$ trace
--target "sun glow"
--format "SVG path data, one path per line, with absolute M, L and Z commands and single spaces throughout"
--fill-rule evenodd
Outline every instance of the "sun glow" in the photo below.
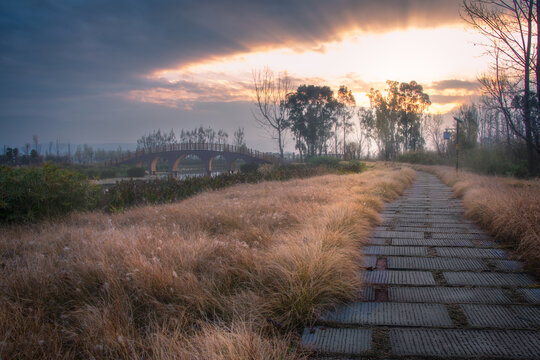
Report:
M 172 69 L 160 69 L 147 76 L 154 80 L 158 80 L 170 85 L 167 91 L 139 90 L 128 95 L 133 99 L 171 105 L 184 101 L 229 101 L 250 100 L 252 71 L 267 66 L 275 71 L 286 71 L 296 83 L 311 83 L 319 85 L 328 85 L 335 89 L 341 84 L 347 85 L 355 94 L 359 105 L 368 105 L 365 95 L 371 87 L 384 89 L 386 80 L 407 81 L 414 80 L 424 85 L 429 94 L 468 98 L 476 93 L 474 91 L 459 89 L 429 89 L 429 85 L 436 81 L 447 79 L 474 80 L 487 66 L 488 59 L 482 56 L 482 48 L 473 45 L 479 42 L 477 35 L 466 31 L 460 27 L 445 27 L 430 29 L 413 29 L 383 33 L 351 33 L 339 42 L 323 43 L 316 51 L 311 49 L 303 51 L 282 48 L 241 54 L 203 61 Z M 455 101 L 440 104 L 434 103 L 433 107 L 439 110 L 446 110 L 460 104 Z

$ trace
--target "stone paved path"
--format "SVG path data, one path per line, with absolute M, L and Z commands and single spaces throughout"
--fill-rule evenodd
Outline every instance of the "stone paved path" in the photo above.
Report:
M 365 251 L 365 270 L 362 274 L 367 285 L 359 301 L 339 308 L 322 316 L 314 327 L 305 329 L 302 339 L 306 346 L 316 351 L 320 359 L 351 358 L 402 359 L 460 358 L 464 359 L 477 358 L 540 359 L 540 288 L 533 278 L 522 272 L 522 264 L 511 259 L 510 255 L 474 224 L 464 218 L 461 201 L 452 197 L 452 191 L 433 175 L 419 172 L 417 181 L 400 199 L 386 206 L 383 224 L 376 229 Z

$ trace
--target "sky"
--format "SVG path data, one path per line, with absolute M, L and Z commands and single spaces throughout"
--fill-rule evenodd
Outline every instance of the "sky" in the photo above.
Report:
M 21 146 L 37 134 L 41 143 L 53 141 L 76 144 L 135 143 L 137 138 L 156 129 L 168 130 L 192 129 L 200 125 L 225 130 L 231 135 L 239 127 L 245 128 L 247 145 L 262 151 L 277 151 L 276 146 L 253 119 L 252 72 L 267 67 L 276 72 L 286 71 L 296 84 L 328 85 L 336 91 L 343 84 L 353 91 L 359 105 L 368 106 L 367 92 L 372 88 L 384 90 L 386 80 L 407 81 L 414 80 L 423 85 L 433 103 L 430 110 L 434 113 L 450 114 L 461 104 L 470 102 L 478 92 L 477 77 L 488 70 L 489 61 L 479 43 L 479 35 L 467 29 L 459 14 L 460 0 L 288 0 L 1 0 L 0 8 L 0 145 Z

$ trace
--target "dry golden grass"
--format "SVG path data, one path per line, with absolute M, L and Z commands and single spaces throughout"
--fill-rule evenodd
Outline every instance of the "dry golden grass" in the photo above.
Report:
M 419 166 L 419 169 L 431 172 L 438 176 L 443 182 L 452 187 L 455 195 L 463 199 L 463 203 L 468 217 L 477 222 L 492 235 L 499 240 L 512 246 L 519 258 L 525 261 L 526 267 L 537 276 L 540 276 L 540 180 L 522 180 L 506 177 L 483 176 L 461 171 L 456 175 L 455 170 L 449 167 L 437 166 Z
M 302 358 L 302 353 L 294 349 L 294 330 L 312 322 L 325 309 L 355 298 L 360 285 L 359 272 L 361 249 L 371 228 L 380 220 L 377 212 L 382 208 L 383 201 L 393 199 L 416 177 L 411 169 L 379 169 L 356 175 L 338 176 L 334 175 L 284 182 L 267 182 L 255 185 L 241 185 L 219 191 L 204 193 L 176 204 L 135 208 L 123 214 L 109 215 L 100 213 L 76 214 L 60 222 L 23 226 L 3 227 L 0 232 L 0 359 L 47 358 L 275 359 Z

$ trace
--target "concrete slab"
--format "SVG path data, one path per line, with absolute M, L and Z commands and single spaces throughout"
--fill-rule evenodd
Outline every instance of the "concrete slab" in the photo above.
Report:
M 416 247 L 394 246 L 366 246 L 364 249 L 364 253 L 367 255 L 390 255 L 413 256 L 427 256 L 427 248 L 423 247 Z
M 493 260 L 493 264 L 495 265 L 495 269 L 499 271 L 516 272 L 522 272 L 523 270 L 523 265 L 521 262 L 510 260 Z
M 457 230 L 457 228 L 455 231 L 451 232 L 437 232 L 432 234 L 433 239 L 458 239 L 481 240 L 490 240 L 490 238 L 486 235 L 478 234 L 474 234 L 468 233 L 465 229 L 461 229 Z
M 484 273 L 462 272 L 444 272 L 443 275 L 447 282 L 451 285 L 480 286 L 507 286 L 516 287 L 534 285 L 535 283 L 533 278 L 525 274 L 503 273 Z
M 303 345 L 312 350 L 325 353 L 352 354 L 361 354 L 371 349 L 372 329 L 335 328 L 315 327 L 305 329 L 302 336 L 302 341 Z
M 448 257 L 457 257 L 480 258 L 503 258 L 507 257 L 507 253 L 503 250 L 499 249 L 492 249 L 468 248 L 458 247 L 454 248 L 442 247 L 436 247 L 435 250 L 439 256 Z
M 484 356 L 497 357 L 504 357 L 516 359 L 537 359 L 540 352 L 540 332 L 508 330 L 504 331 L 498 330 L 424 329 L 390 329 L 390 340 L 393 354 L 405 356 L 417 356 L 464 357 L 468 358 Z
M 327 313 L 321 317 L 322 321 L 328 322 L 333 324 L 364 325 L 407 326 L 444 327 L 453 326 L 445 305 L 439 304 L 401 303 L 379 302 L 361 302 L 339 307 L 334 311 Z
M 461 306 L 469 322 L 472 327 L 487 328 L 497 328 L 518 329 L 533 328 L 540 324 L 540 308 L 531 306 L 511 306 L 495 305 L 473 304 L 465 304 Z
M 432 270 L 462 270 L 481 271 L 488 270 L 487 265 L 482 260 L 478 259 L 445 258 L 439 258 L 435 257 L 431 258 L 427 257 L 391 257 L 393 256 L 387 258 L 387 269 L 409 269 Z
M 496 304 L 507 304 L 513 301 L 500 289 L 482 288 L 438 287 L 433 288 L 429 287 L 388 287 L 388 293 L 389 301 L 417 302 L 434 303 L 473 303 Z
M 431 272 L 421 271 L 406 271 L 384 270 L 375 270 L 371 271 L 366 271 L 362 272 L 365 282 L 369 284 L 405 285 L 435 285 L 435 281 Z
M 375 268 L 377 260 L 377 257 L 375 256 L 364 256 L 363 259 L 363 264 L 362 262 L 363 267 L 368 268 Z
M 530 303 L 536 304 L 540 304 L 540 288 L 534 288 L 532 289 L 519 289 L 518 292 Z
M 499 244 L 493 240 L 484 240 L 480 239 L 475 241 L 479 244 L 479 246 L 483 247 L 487 247 L 496 248 L 500 245 Z
M 380 238 L 370 238 L 368 242 L 371 245 L 389 245 L 390 239 Z
M 375 301 L 375 290 L 373 287 L 369 286 L 367 286 L 362 289 L 360 298 L 364 301 Z
M 410 232 L 392 231 L 379 231 L 375 233 L 374 232 L 374 237 L 378 237 L 391 238 L 395 237 L 404 238 L 424 239 L 424 234 L 420 232 L 414 232 L 408 231 Z
M 439 239 L 404 239 L 392 238 L 391 244 L 395 246 L 439 246 L 446 247 L 450 246 L 451 247 L 455 246 L 464 247 L 475 247 L 474 243 L 470 240 L 461 240 Z

